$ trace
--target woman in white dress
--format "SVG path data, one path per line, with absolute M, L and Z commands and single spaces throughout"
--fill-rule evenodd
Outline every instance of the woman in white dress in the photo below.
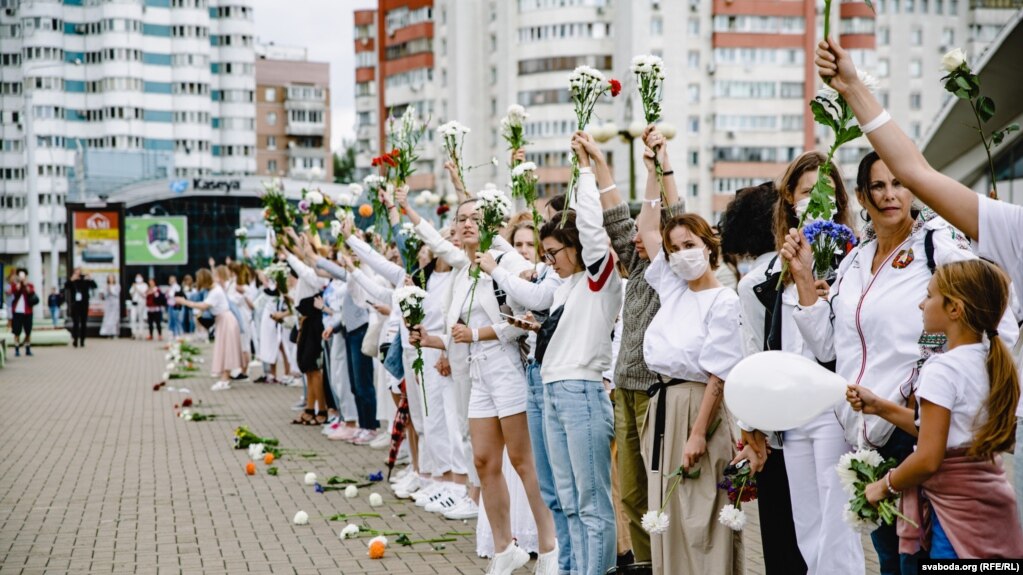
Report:
M 117 282 L 116 275 L 109 273 L 106 284 L 99 294 L 103 302 L 104 314 L 99 336 L 106 337 L 116 338 L 119 332 L 120 320 L 120 286 Z
M 142 339 L 145 335 L 147 310 L 146 309 L 146 295 L 149 288 L 141 274 L 136 274 L 135 281 L 130 287 L 129 294 L 131 302 L 130 319 L 132 335 L 133 339 Z

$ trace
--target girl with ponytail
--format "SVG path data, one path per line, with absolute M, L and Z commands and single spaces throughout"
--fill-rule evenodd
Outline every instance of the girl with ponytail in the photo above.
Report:
M 1017 502 L 1001 466 L 999 453 L 1012 450 L 1015 433 L 1015 410 L 1020 397 L 1019 378 L 1008 347 L 997 329 L 1010 299 L 1008 277 L 994 265 L 979 259 L 951 263 L 938 268 L 930 281 L 925 299 L 920 303 L 925 332 L 946 334 L 948 352 L 930 358 L 922 369 L 916 394 L 920 404 L 918 449 L 884 477 L 868 486 L 865 495 L 872 504 L 889 497 L 902 495 L 901 511 L 920 527 L 899 520 L 900 552 L 915 553 L 920 547 L 929 548 L 931 559 L 1023 557 L 1023 535 L 1016 510 Z

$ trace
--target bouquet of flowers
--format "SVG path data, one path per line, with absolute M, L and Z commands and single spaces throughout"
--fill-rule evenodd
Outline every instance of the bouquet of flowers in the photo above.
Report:
M 915 526 L 916 525 L 899 512 L 897 500 L 887 499 L 880 501 L 876 507 L 870 504 L 865 495 L 866 486 L 885 476 L 887 472 L 897 466 L 897 462 L 893 459 L 884 460 L 877 451 L 870 449 L 861 449 L 842 455 L 836 469 L 842 486 L 851 497 L 845 508 L 845 519 L 853 528 L 862 533 L 869 533 L 882 524 L 891 525 L 898 517 Z
M 828 279 L 833 275 L 835 267 L 835 255 L 847 253 L 857 244 L 857 238 L 851 229 L 844 225 L 836 223 L 830 220 L 817 220 L 803 227 L 803 233 L 811 247 L 813 255 L 813 273 L 815 279 Z
M 1020 129 L 1019 124 L 1013 123 L 1000 130 L 993 131 L 989 137 L 984 134 L 983 125 L 992 119 L 996 111 L 995 101 L 988 96 L 980 96 L 980 77 L 972 71 L 961 48 L 955 48 L 943 56 L 942 67 L 946 75 L 940 79 L 944 82 L 944 88 L 958 98 L 968 101 L 976 119 L 976 128 L 987 156 L 992 198 L 997 199 L 996 177 L 991 153 L 991 149 L 1001 144 L 1006 136 Z
M 449 158 L 455 166 L 460 181 L 464 184 L 465 180 L 462 161 L 462 154 L 464 146 L 464 136 L 472 130 L 457 121 L 452 120 L 440 126 L 437 130 L 442 139 L 442 145 Z
M 421 324 L 425 319 L 425 312 L 423 304 L 427 294 L 423 289 L 415 286 L 405 286 L 395 290 L 395 297 L 406 325 L 412 327 Z M 425 410 L 428 416 L 428 407 L 425 388 L 425 380 L 423 374 L 424 363 L 422 355 L 421 347 L 417 342 L 416 347 L 417 356 L 413 363 L 413 368 L 422 391 Z
M 485 253 L 490 249 L 494 239 L 499 233 L 501 228 L 505 225 L 511 211 L 511 204 L 509 198 L 500 190 L 496 189 L 491 183 L 477 194 L 477 209 L 480 215 L 478 226 L 479 230 L 479 243 L 478 252 Z M 470 292 L 469 312 L 470 316 L 475 291 L 481 274 L 481 269 L 474 265 L 470 270 L 470 276 L 474 279 Z
M 402 256 L 404 260 L 406 273 L 410 276 L 418 269 L 420 277 L 420 283 L 425 285 L 425 279 L 423 270 L 418 266 L 418 256 L 424 243 L 415 230 L 414 225 L 410 222 L 404 222 L 399 230 L 404 241 L 402 251 Z
M 663 83 L 665 78 L 663 60 L 659 57 L 652 55 L 639 55 L 633 58 L 630 69 L 636 77 L 638 89 L 644 112 L 645 120 L 648 125 L 656 123 L 661 117 L 662 110 L 661 106 Z M 667 202 L 663 180 L 663 168 L 655 154 L 654 159 L 655 172 L 660 189 L 662 205 L 665 209 L 669 209 L 669 216 L 673 215 Z
M 234 433 L 234 437 L 235 449 L 248 449 L 249 445 L 260 444 L 267 446 L 278 446 L 280 441 L 275 438 L 269 437 L 260 437 L 249 430 L 244 426 L 239 426 Z
M 275 262 L 264 269 L 264 274 L 274 282 L 280 298 L 282 298 L 289 312 L 291 311 L 291 304 L 288 295 L 288 277 L 291 272 L 290 268 L 285 262 Z
M 386 211 L 385 207 L 379 198 L 379 190 L 383 189 L 387 184 L 386 178 L 377 174 L 370 174 L 364 178 L 363 183 L 366 189 L 372 208 L 372 215 L 374 219 L 373 226 L 379 235 L 384 236 L 384 228 L 389 229 L 386 219 Z
M 537 168 L 536 164 L 532 162 L 524 162 L 517 165 L 512 169 L 511 175 L 512 197 L 521 198 L 531 209 L 534 233 L 534 242 L 537 254 L 537 260 L 539 261 L 540 242 L 539 237 L 539 230 L 543 222 L 535 204 L 537 197 L 536 185 L 538 178 L 535 172 Z
M 240 227 L 236 229 L 234 234 L 240 245 L 243 250 L 247 248 L 247 237 L 248 231 L 246 227 Z
M 621 91 L 621 83 L 616 79 L 606 80 L 601 72 L 589 66 L 579 66 L 569 75 L 570 95 L 577 121 L 576 130 L 583 131 L 589 123 L 596 103 L 605 93 L 610 93 L 612 97 L 616 97 Z M 566 197 L 566 213 L 561 221 L 563 226 L 574 188 L 579 178 L 579 162 L 574 152 L 571 159 L 572 173 Z
M 744 460 L 734 465 L 729 465 L 725 468 L 722 482 L 718 483 L 718 488 L 727 492 L 730 505 L 724 506 L 721 510 L 718 517 L 719 522 L 733 530 L 740 531 L 745 526 L 746 516 L 741 504 L 753 501 L 757 498 L 757 489 L 756 474 L 752 472 L 748 461 Z
M 388 122 L 388 137 L 395 147 L 389 156 L 394 162 L 387 161 L 388 166 L 392 167 L 396 170 L 395 181 L 396 188 L 402 186 L 415 171 L 413 166 L 418 157 L 416 153 L 416 146 L 426 131 L 426 124 L 420 122 L 416 119 L 414 106 L 408 106 L 400 119 L 390 118 Z
M 286 229 L 293 227 L 297 214 L 295 209 L 287 200 L 280 180 L 276 179 L 268 183 L 264 183 L 264 192 L 261 197 L 261 201 L 264 208 L 264 219 L 274 232 L 276 236 L 290 245 L 291 241 L 285 232 Z
M 513 151 L 523 148 L 530 143 L 525 139 L 523 125 L 528 116 L 525 110 L 521 105 L 513 104 L 507 110 L 506 116 L 501 119 L 500 123 L 502 136 L 509 145 L 509 149 Z

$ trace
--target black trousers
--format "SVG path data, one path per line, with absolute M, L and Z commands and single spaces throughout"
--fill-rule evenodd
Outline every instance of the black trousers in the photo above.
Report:
M 808 568 L 798 548 L 792 515 L 792 506 L 784 458 L 784 450 L 772 450 L 762 471 L 757 474 L 758 501 L 765 570 L 766 575 L 805 575 Z
M 70 313 L 72 324 L 71 330 L 73 341 L 84 343 L 86 336 L 86 332 L 88 308 L 88 304 L 78 303 L 73 303 L 70 308 Z
M 153 336 L 154 328 L 158 335 L 162 337 L 162 311 L 159 310 L 155 311 L 147 311 L 148 328 L 150 339 Z

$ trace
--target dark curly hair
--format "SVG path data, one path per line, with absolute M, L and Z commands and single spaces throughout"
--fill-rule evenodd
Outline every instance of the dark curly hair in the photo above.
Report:
M 559 212 L 541 227 L 539 234 L 541 240 L 550 237 L 562 244 L 564 246 L 571 247 L 576 250 L 577 258 L 581 258 L 582 251 L 582 247 L 576 223 L 576 214 L 575 210 L 570 209 L 565 213 Z M 564 222 L 561 221 L 564 216 Z
M 773 181 L 767 181 L 756 186 L 739 189 L 735 197 L 728 205 L 718 225 L 721 237 L 721 249 L 723 254 L 738 257 L 756 257 L 775 249 L 775 240 L 773 230 L 772 217 L 778 198 L 778 193 Z

